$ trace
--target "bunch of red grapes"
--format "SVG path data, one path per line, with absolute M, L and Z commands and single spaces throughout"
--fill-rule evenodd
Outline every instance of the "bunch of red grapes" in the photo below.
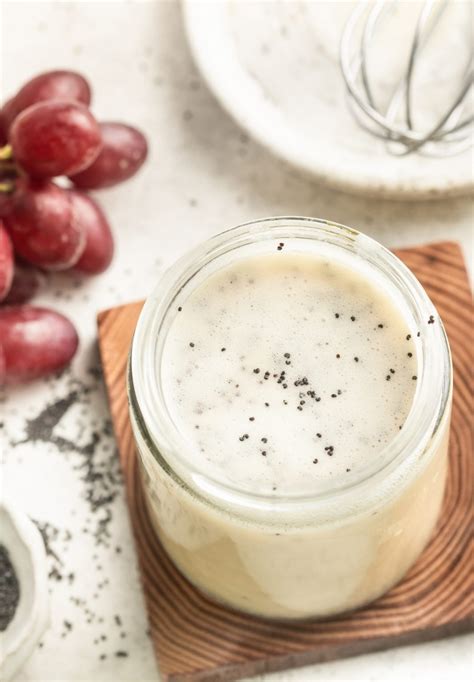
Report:
M 32 379 L 63 368 L 70 362 L 78 347 L 78 335 L 71 321 L 54 311 L 28 305 L 40 284 L 42 271 L 73 270 L 91 275 L 103 272 L 111 263 L 114 247 L 112 234 L 105 215 L 97 203 L 83 191 L 110 187 L 128 179 L 138 171 L 147 156 L 147 143 L 143 133 L 130 126 L 115 122 L 98 123 L 90 111 L 91 89 L 85 77 L 71 71 L 52 71 L 38 76 L 27 82 L 0 110 L 0 385 Z M 70 179 L 58 186 L 53 179 L 59 177 Z

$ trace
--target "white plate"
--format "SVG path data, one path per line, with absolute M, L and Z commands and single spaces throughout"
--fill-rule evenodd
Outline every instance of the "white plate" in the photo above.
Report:
M 188 39 L 197 65 L 222 106 L 257 140 L 276 154 L 320 181 L 346 191 L 404 199 L 415 199 L 472 193 L 474 185 L 472 148 L 456 156 L 440 159 L 413 154 L 396 158 L 387 152 L 383 142 L 374 138 L 359 127 L 349 111 L 338 60 L 339 43 L 342 29 L 354 4 L 345 2 L 300 2 L 288 0 L 281 2 L 249 2 L 241 0 L 202 2 L 183 0 L 183 11 Z M 441 92 L 445 92 L 443 78 L 449 86 L 451 55 L 458 54 L 447 40 L 443 39 L 440 72 Z M 392 55 L 382 55 L 379 61 L 383 67 L 394 60 Z

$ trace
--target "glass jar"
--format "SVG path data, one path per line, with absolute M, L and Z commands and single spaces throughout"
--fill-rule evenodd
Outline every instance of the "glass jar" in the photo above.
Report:
M 128 384 L 131 417 L 148 508 L 159 539 L 179 570 L 199 589 L 228 606 L 265 617 L 297 619 L 331 615 L 354 609 L 377 598 L 401 579 L 425 547 L 437 521 L 445 487 L 452 384 L 452 369 L 449 347 L 442 324 L 425 324 L 435 311 L 425 291 L 405 265 L 379 243 L 352 229 L 320 219 L 280 217 L 248 223 L 214 236 L 177 262 L 164 276 L 144 306 L 134 336 L 130 357 Z M 170 417 L 160 378 L 163 344 L 176 310 L 196 287 L 216 270 L 246 256 L 270 252 L 281 239 L 286 248 L 345 258 L 354 267 L 363 267 L 388 291 L 405 318 L 415 340 L 418 379 L 412 407 L 400 432 L 381 452 L 345 479 L 301 495 L 255 494 L 212 477 L 197 465 L 191 448 Z

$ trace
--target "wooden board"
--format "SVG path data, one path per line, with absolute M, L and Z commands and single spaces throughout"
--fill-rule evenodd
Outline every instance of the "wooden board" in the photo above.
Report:
M 169 682 L 220 681 L 384 649 L 398 645 L 424 641 L 471 630 L 474 624 L 472 572 L 472 512 L 474 471 L 472 422 L 473 312 L 471 295 L 461 252 L 457 244 L 449 242 L 397 251 L 397 255 L 413 270 L 427 290 L 445 323 L 452 348 L 455 372 L 453 414 L 450 447 L 450 471 L 442 516 L 432 541 L 403 581 L 375 603 L 349 615 L 320 622 L 285 623 L 271 622 L 244 615 L 215 604 L 195 589 L 176 569 L 154 535 L 147 513 L 137 471 L 135 450 L 129 421 L 125 383 L 126 361 L 132 335 L 142 304 L 138 302 L 101 312 L 98 319 L 100 346 L 105 379 L 126 485 L 130 515 L 139 558 L 153 642 L 163 679 Z

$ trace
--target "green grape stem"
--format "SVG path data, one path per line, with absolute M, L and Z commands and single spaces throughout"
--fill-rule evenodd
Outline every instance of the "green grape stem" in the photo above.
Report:
M 0 182 L 0 193 L 8 194 L 13 192 L 15 188 L 15 183 L 11 181 L 2 181 L 4 182 Z
M 6 144 L 6 145 L 0 148 L 0 161 L 2 161 L 11 160 L 13 156 L 13 152 L 12 148 L 10 144 Z

